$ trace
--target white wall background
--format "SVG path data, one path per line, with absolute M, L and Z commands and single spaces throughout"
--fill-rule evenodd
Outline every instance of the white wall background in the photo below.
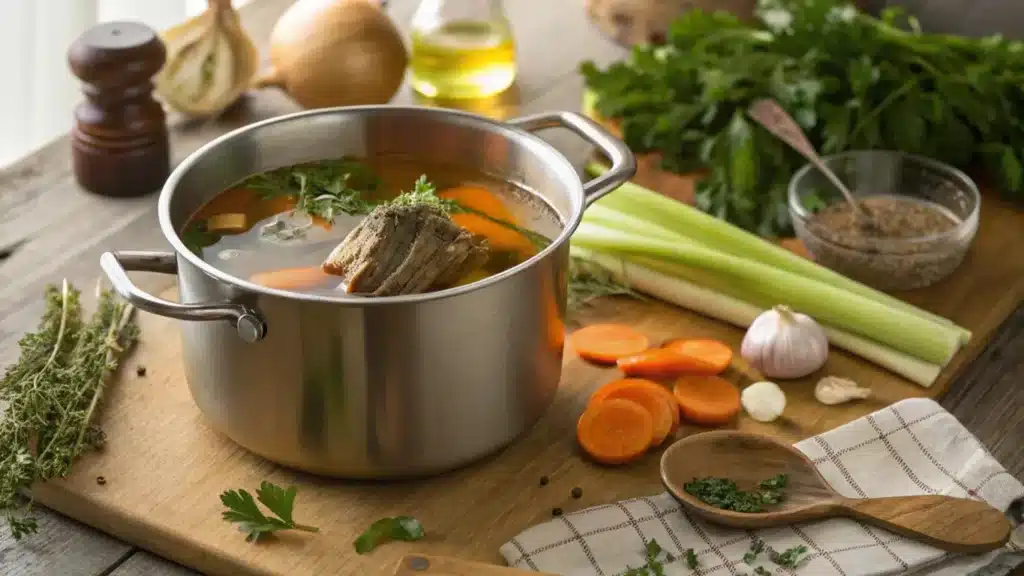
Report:
M 0 82 L 0 166 L 7 165 L 69 130 L 73 108 L 81 98 L 79 82 L 69 70 L 66 59 L 67 48 L 84 31 L 96 23 L 118 20 L 133 20 L 143 22 L 157 30 L 164 29 L 202 11 L 206 5 L 206 0 L 0 0 L 0 69 L 4 74 Z M 243 4 L 248 0 L 234 0 L 235 7 Z

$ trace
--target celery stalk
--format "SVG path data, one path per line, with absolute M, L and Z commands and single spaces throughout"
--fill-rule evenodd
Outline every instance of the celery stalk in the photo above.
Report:
M 662 300 L 704 315 L 745 329 L 766 309 L 697 284 L 610 255 L 572 246 L 571 251 L 572 255 L 592 262 L 608 270 L 619 281 L 635 289 Z M 902 353 L 873 341 L 827 325 L 822 325 L 831 345 L 861 357 L 924 387 L 930 387 L 938 377 L 941 367 Z
M 641 231 L 631 233 L 603 227 L 585 221 L 576 229 L 571 241 L 580 247 L 657 258 L 715 272 L 749 284 L 778 304 L 787 304 L 825 323 L 874 339 L 895 349 L 935 364 L 945 365 L 960 346 L 959 334 L 955 327 L 938 323 L 903 309 L 890 307 L 878 301 L 828 284 L 810 281 L 802 276 L 752 260 L 748 260 L 710 248 L 696 242 L 680 240 L 670 241 L 644 236 Z
M 921 309 L 841 275 L 825 267 L 810 261 L 744 230 L 728 224 L 699 210 L 630 182 L 626 182 L 618 189 L 598 201 L 594 206 L 603 206 L 652 223 L 733 255 L 767 264 L 805 277 L 812 278 L 842 289 L 943 324 L 955 326 L 962 344 L 968 342 L 972 332 L 956 325 L 948 319 Z M 592 175 L 599 175 L 608 169 L 598 163 L 590 163 L 585 170 Z

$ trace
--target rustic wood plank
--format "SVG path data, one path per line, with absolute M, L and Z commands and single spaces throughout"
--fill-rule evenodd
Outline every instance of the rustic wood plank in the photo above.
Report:
M 53 575 L 84 576 L 98 573 L 131 552 L 131 547 L 126 544 L 47 509 L 38 509 L 37 514 L 39 522 L 39 533 L 33 537 L 20 542 L 13 541 L 4 527 L 0 534 L 0 572 L 6 576 L 49 576 Z
M 952 413 L 987 446 L 996 458 L 1016 477 L 1024 479 L 1024 424 L 1024 395 L 1021 391 L 1021 381 L 1024 374 L 1024 306 L 1019 306 L 1015 313 L 1006 319 L 987 347 L 954 384 L 941 403 Z
M 141 550 L 137 550 L 125 561 L 113 570 L 102 576 L 197 576 L 199 573 L 181 565 L 164 559 Z

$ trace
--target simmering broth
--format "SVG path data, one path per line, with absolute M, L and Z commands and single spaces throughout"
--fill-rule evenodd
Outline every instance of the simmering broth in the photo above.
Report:
M 278 169 L 250 177 L 216 195 L 193 214 L 181 231 L 181 238 L 190 249 L 212 265 L 233 276 L 273 288 L 301 292 L 337 295 L 342 290 L 352 291 L 339 275 L 326 273 L 334 268 L 325 264 L 340 244 L 358 234 L 352 233 L 374 208 L 395 199 L 403 192 L 415 192 L 387 205 L 395 205 L 407 200 L 415 204 L 419 193 L 443 202 L 453 222 L 477 239 L 486 239 L 486 255 L 482 264 L 459 270 L 457 281 L 446 280 L 427 291 L 475 282 L 525 261 L 563 228 L 554 210 L 532 192 L 488 175 L 452 165 L 431 164 L 401 156 L 384 156 L 365 159 L 325 160 Z

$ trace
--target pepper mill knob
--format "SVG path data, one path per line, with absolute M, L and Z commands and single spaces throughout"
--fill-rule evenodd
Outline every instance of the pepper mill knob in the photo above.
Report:
M 74 109 L 74 123 L 71 131 L 73 171 L 78 182 L 83 188 L 100 195 L 121 197 L 142 196 L 160 188 L 170 171 L 169 146 L 165 115 L 162 106 L 152 97 L 153 87 L 152 78 L 161 70 L 166 58 L 166 51 L 156 32 L 143 24 L 131 22 L 112 22 L 97 25 L 83 33 L 71 46 L 68 53 L 68 60 L 71 70 L 83 83 L 84 100 Z

